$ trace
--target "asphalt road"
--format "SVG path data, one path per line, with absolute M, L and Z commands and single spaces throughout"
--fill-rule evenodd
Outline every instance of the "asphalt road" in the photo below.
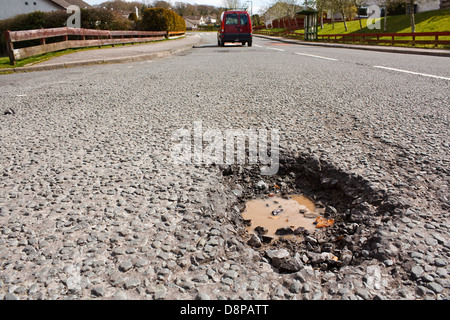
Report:
M 65 298 L 204 299 L 438 299 L 449 298 L 449 227 L 448 214 L 450 69 L 449 58 L 294 45 L 256 38 L 252 47 L 228 44 L 217 48 L 215 34 L 203 33 L 203 43 L 188 52 L 167 58 L 133 63 L 93 66 L 0 76 L 0 297 L 7 299 L 61 299 Z M 320 252 L 288 253 L 302 268 L 293 273 L 279 273 L 266 255 L 249 245 L 239 233 L 232 205 L 245 184 L 229 186 L 222 176 L 223 166 L 172 163 L 173 134 L 182 128 L 195 135 L 195 124 L 201 122 L 203 130 L 210 128 L 222 133 L 230 129 L 280 130 L 280 159 L 299 158 L 307 162 L 323 182 L 336 178 L 345 197 L 351 198 L 354 212 L 372 212 L 377 205 L 386 209 L 375 216 L 366 215 L 367 229 L 352 225 L 363 250 L 351 253 L 354 263 L 335 269 Z M 359 177 L 364 183 L 364 195 L 353 194 L 358 189 L 345 184 L 348 177 Z M 276 177 L 257 176 L 246 181 L 252 187 L 276 182 Z M 370 192 L 384 195 L 389 203 L 370 202 Z M 350 247 L 333 251 L 342 262 Z M 333 166 L 335 176 L 327 176 L 324 167 Z M 282 189 L 289 183 L 286 177 L 280 177 Z M 8 108 L 12 108 L 15 114 L 2 114 Z M 233 173 L 239 182 L 239 170 Z

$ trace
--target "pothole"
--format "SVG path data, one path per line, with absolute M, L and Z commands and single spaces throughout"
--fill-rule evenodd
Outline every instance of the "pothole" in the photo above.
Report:
M 261 176 L 258 168 L 247 166 L 228 166 L 221 168 L 224 180 L 236 198 L 230 209 L 232 218 L 241 240 L 259 252 L 262 260 L 270 263 L 280 272 L 296 272 L 306 264 L 322 270 L 328 270 L 349 265 L 357 265 L 368 259 L 378 259 L 383 261 L 399 254 L 398 250 L 388 243 L 380 231 L 380 227 L 401 209 L 395 199 L 390 199 L 384 191 L 376 188 L 368 181 L 359 176 L 339 170 L 334 166 L 314 158 L 306 157 L 280 161 L 280 168 L 277 175 L 269 176 Z
M 242 213 L 247 232 L 262 237 L 264 242 L 268 242 L 279 237 L 300 236 L 313 234 L 317 226 L 324 227 L 324 223 L 320 220 L 324 212 L 324 208 L 319 206 L 306 196 L 302 195 L 292 195 L 281 197 L 270 194 L 264 198 L 249 200 L 246 204 L 246 208 Z

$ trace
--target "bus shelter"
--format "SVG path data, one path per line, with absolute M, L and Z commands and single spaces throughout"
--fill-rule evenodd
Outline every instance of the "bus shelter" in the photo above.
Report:
M 296 14 L 304 16 L 304 39 L 307 41 L 313 41 L 317 39 L 318 27 L 318 11 L 308 8 L 296 13 Z

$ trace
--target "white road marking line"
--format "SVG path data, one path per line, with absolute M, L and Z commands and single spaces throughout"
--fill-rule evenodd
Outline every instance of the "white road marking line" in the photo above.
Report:
M 267 49 L 275 50 L 280 51 L 284 51 L 282 52 L 286 51 L 284 49 L 274 48 L 267 47 Z
M 253 45 L 256 47 L 261 48 L 263 46 L 257 45 Z
M 303 53 L 295 52 L 295 54 L 300 55 L 313 57 L 327 60 L 334 61 L 338 61 L 338 59 L 337 59 L 326 57 L 315 55 Z
M 426 76 L 424 77 L 429 77 L 446 80 L 450 80 L 450 78 L 446 77 L 439 76 L 422 73 L 415 72 L 406 70 L 399 69 L 387 67 L 381 66 L 374 66 L 372 67 L 377 68 L 384 69 L 394 71 L 406 73 L 417 75 Z

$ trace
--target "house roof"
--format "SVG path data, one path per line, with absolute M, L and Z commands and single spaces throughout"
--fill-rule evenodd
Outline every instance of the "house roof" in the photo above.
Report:
M 199 16 L 183 16 L 184 19 L 193 20 L 197 20 L 197 21 L 201 19 L 203 16 L 197 15 Z
M 88 8 L 92 7 L 92 6 L 82 0 L 49 0 L 52 2 L 60 6 L 65 9 L 66 9 L 71 5 L 76 5 L 80 7 L 81 8 Z

